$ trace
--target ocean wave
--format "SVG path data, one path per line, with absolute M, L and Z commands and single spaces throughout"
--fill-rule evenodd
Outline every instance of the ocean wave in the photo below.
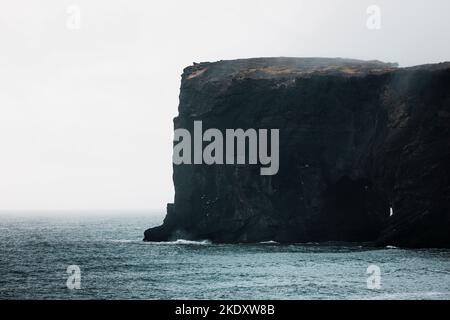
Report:
M 110 242 L 119 243 L 140 243 L 143 241 L 138 240 L 122 239 L 114 239 L 109 241 L 112 241 Z
M 264 241 L 258 243 L 260 244 L 278 244 L 280 243 L 273 240 L 269 240 L 271 241 Z
M 389 249 L 398 249 L 398 247 L 392 245 L 388 245 L 384 248 Z
M 141 240 L 121 239 L 113 239 L 115 240 L 110 240 L 111 242 L 118 243 L 134 243 L 139 244 L 160 245 L 208 245 L 212 244 L 211 241 L 207 240 L 196 241 L 183 239 L 178 239 L 174 241 L 149 242 L 146 242 Z
M 192 240 L 179 239 L 175 241 L 161 242 L 157 242 L 160 244 L 168 244 L 185 245 L 207 245 L 211 244 L 211 241 L 207 240 L 194 241 Z

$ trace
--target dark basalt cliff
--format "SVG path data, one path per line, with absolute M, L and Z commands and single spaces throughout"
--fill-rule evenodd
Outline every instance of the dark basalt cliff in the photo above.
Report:
M 355 241 L 409 247 L 450 247 L 450 63 L 404 68 L 376 61 L 310 58 L 260 58 L 195 64 L 185 69 L 182 77 L 179 114 L 174 120 L 175 128 L 192 129 L 194 120 L 202 120 L 204 128 L 257 128 L 280 128 L 280 167 L 277 175 L 261 176 L 258 165 L 174 165 L 175 202 L 169 205 L 163 225 L 146 231 L 144 241 L 161 241 L 177 239 L 208 239 L 214 242 L 256 242 L 272 240 L 282 242 Z

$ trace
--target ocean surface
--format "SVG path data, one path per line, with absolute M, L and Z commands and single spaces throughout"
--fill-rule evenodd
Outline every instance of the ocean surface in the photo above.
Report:
M 77 217 L 60 215 L 56 217 L 0 215 L 0 299 L 450 299 L 450 250 L 433 249 L 419 250 L 408 250 L 391 247 L 385 248 L 370 248 L 347 244 L 303 244 L 283 245 L 272 243 L 224 245 L 212 244 L 206 241 L 194 242 L 180 240 L 167 243 L 142 243 L 143 232 L 146 228 L 160 224 L 163 219 L 162 215 L 140 214 L 90 215 L 86 214 Z M 67 269 L 69 265 L 78 265 L 80 272 L 80 289 L 69 289 L 66 283 L 69 276 Z M 375 264 L 380 272 L 380 289 L 369 289 L 368 285 L 373 288 L 373 277 L 375 273 L 367 274 L 367 267 Z

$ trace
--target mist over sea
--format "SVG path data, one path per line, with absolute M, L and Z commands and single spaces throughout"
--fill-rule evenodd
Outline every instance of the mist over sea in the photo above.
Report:
M 429 249 L 369 248 L 354 244 L 303 244 L 283 245 L 272 243 L 224 245 L 212 244 L 207 241 L 194 242 L 181 240 L 167 243 L 142 243 L 143 231 L 162 222 L 163 215 L 139 214 L 85 214 L 78 216 L 40 216 L 0 215 L 0 299 L 450 299 L 450 249 Z M 81 289 L 68 290 L 66 283 L 69 276 L 66 272 L 68 265 L 78 265 L 81 271 Z M 368 265 L 377 265 L 381 272 L 381 289 L 367 289 Z

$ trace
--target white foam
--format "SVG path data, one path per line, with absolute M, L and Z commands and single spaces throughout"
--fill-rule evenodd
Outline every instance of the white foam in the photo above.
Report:
M 138 240 L 122 239 L 114 239 L 112 240 L 111 241 L 111 242 L 118 243 L 138 243 L 143 242 Z
M 151 242 L 146 242 L 141 240 L 121 239 L 113 239 L 115 240 L 110 240 L 111 242 L 118 243 L 133 243 L 138 244 L 169 245 L 207 245 L 212 243 L 208 240 L 194 241 L 191 240 L 179 239 L 175 241 L 171 241 Z
M 266 241 L 258 242 L 261 244 L 277 244 L 279 243 L 273 240 L 269 240 L 271 241 Z
M 162 244 L 166 244 L 171 245 L 169 244 L 182 245 L 207 245 L 212 243 L 208 240 L 205 240 L 197 241 L 181 239 L 177 239 L 176 241 L 159 242 L 155 242 L 153 243 Z
M 398 247 L 392 245 L 388 245 L 384 248 L 389 249 L 398 249 Z

